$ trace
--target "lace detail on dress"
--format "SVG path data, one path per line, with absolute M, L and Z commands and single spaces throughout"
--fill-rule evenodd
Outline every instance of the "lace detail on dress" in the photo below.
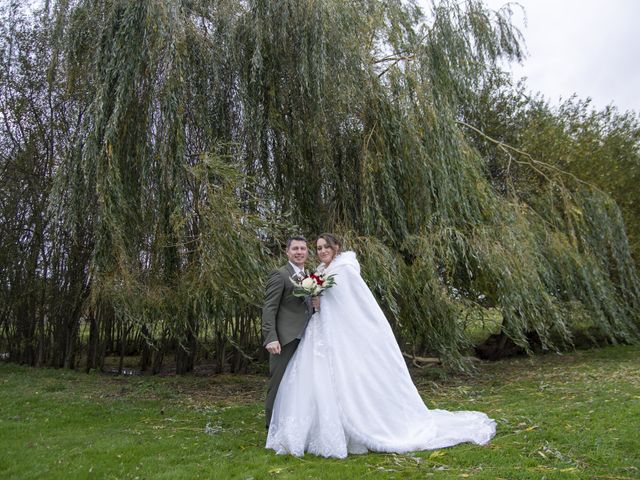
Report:
M 266 446 L 273 449 L 279 454 L 290 454 L 301 457 L 306 452 L 321 456 L 345 458 L 348 453 L 347 440 L 338 420 L 327 416 L 308 415 L 303 417 L 289 417 L 280 418 L 277 425 L 274 425 L 270 428 Z

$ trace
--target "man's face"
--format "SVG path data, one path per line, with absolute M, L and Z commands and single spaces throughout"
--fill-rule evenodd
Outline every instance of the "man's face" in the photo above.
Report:
M 292 241 L 289 247 L 286 251 L 289 261 L 298 266 L 302 267 L 307 259 L 308 255 L 308 251 L 306 242 L 298 240 L 292 240 Z

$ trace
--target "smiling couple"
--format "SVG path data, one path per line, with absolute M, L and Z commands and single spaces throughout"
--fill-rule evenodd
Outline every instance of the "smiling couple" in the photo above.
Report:
M 361 454 L 370 451 L 405 453 L 411 451 L 442 448 L 464 442 L 485 445 L 495 434 L 495 422 L 484 413 L 472 411 L 453 412 L 427 408 L 413 383 L 398 344 L 387 320 L 372 293 L 360 275 L 360 266 L 353 251 L 342 251 L 340 240 L 334 234 L 322 234 L 317 238 L 315 246 L 320 263 L 316 272 L 335 276 L 335 286 L 324 293 L 320 310 L 320 298 L 305 299 L 293 295 L 293 284 L 289 279 L 303 270 L 309 254 L 305 237 L 292 237 L 287 241 L 286 252 L 289 263 L 270 273 L 267 283 L 262 318 L 264 345 L 270 355 L 270 378 L 265 406 L 266 426 L 268 430 L 266 446 L 280 454 L 302 455 L 306 452 L 327 457 L 344 458 L 349 454 Z

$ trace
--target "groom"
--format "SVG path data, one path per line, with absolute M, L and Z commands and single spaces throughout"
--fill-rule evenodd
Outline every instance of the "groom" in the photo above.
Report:
M 268 278 L 262 315 L 262 329 L 264 340 L 263 344 L 269 353 L 270 378 L 265 405 L 266 428 L 269 428 L 274 403 L 279 386 L 288 363 L 296 349 L 312 312 L 310 303 L 299 297 L 293 296 L 293 285 L 289 278 L 297 274 L 304 274 L 304 264 L 308 257 L 308 252 L 306 240 L 302 235 L 288 238 L 286 252 L 289 262 L 280 268 L 271 272 Z M 317 304 L 317 299 L 312 302 Z

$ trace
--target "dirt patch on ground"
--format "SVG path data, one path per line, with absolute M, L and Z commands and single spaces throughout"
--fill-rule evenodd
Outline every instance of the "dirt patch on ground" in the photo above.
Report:
M 188 384 L 177 385 L 177 388 L 180 394 L 190 397 L 193 401 L 202 402 L 245 404 L 253 403 L 263 401 L 266 393 L 268 378 L 263 376 L 249 375 L 230 375 L 222 374 L 209 379 L 210 381 L 198 385 Z
M 100 380 L 99 392 L 96 392 L 99 397 L 124 398 L 134 397 L 140 399 L 157 400 L 162 399 L 179 401 L 185 399 L 197 403 L 224 403 L 245 404 L 259 402 L 263 400 L 266 393 L 268 378 L 262 375 L 238 375 L 234 374 L 198 375 L 193 374 L 181 375 L 169 374 L 152 376 L 148 375 L 122 375 L 104 374 Z

